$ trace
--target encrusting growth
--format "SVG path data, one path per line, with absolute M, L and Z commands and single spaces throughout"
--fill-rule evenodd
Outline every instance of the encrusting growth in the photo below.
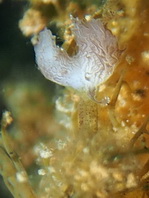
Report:
M 118 48 L 117 40 L 108 29 L 107 30 L 99 19 L 93 19 L 89 21 L 85 20 L 82 21 L 77 18 L 72 18 L 73 23 L 72 32 L 74 34 L 78 50 L 77 54 L 72 57 L 69 56 L 65 50 L 56 46 L 54 39 L 50 30 L 45 29 L 39 34 L 38 41 L 34 48 L 36 56 L 36 61 L 39 68 L 45 77 L 50 80 L 58 84 L 65 86 L 71 87 L 79 91 L 83 91 L 87 93 L 91 92 L 100 84 L 107 80 L 112 74 L 114 69 L 118 62 L 121 52 Z

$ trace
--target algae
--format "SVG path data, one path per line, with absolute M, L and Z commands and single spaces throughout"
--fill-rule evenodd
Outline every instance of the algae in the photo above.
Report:
M 56 26 L 57 33 L 64 41 L 63 45 L 72 55 L 77 49 L 69 27 L 71 24 L 69 17 L 70 13 L 82 20 L 85 16 L 93 18 L 101 18 L 103 22 L 118 39 L 119 45 L 124 51 L 118 65 L 110 79 L 106 82 L 98 87 L 96 94 L 96 101 L 103 101 L 102 105 L 89 99 L 83 94 L 67 88 L 63 89 L 59 87 L 50 90 L 46 83 L 39 77 L 39 82 L 32 80 L 23 82 L 19 80 L 13 83 L 8 80 L 2 85 L 5 91 L 2 95 L 7 108 L 12 112 L 14 119 L 14 123 L 12 127 L 7 129 L 11 133 L 7 141 L 1 138 L 1 162 L 0 166 L 1 174 L 5 180 L 9 179 L 4 168 L 7 164 L 10 171 L 13 166 L 13 173 L 16 174 L 17 170 L 14 166 L 15 163 L 27 171 L 29 175 L 27 182 L 31 183 L 31 191 L 35 191 L 36 197 L 53 198 L 73 197 L 78 198 L 91 198 L 95 197 L 104 198 L 114 197 L 133 198 L 145 198 L 149 197 L 149 188 L 148 184 L 149 180 L 149 137 L 148 133 L 149 95 L 149 74 L 148 70 L 149 58 L 149 29 L 148 25 L 149 17 L 148 13 L 149 9 L 149 4 L 148 0 L 133 0 L 135 1 L 124 0 L 94 1 L 83 1 L 83 6 L 77 1 L 45 1 L 40 1 L 30 1 L 29 7 L 20 21 L 19 26 L 25 36 L 32 35 L 39 32 L 43 27 L 47 26 L 52 28 Z M 17 197 L 19 181 L 14 175 L 12 194 Z M 22 158 L 20 163 L 10 155 L 9 149 Z M 28 197 L 29 184 L 28 189 L 24 188 L 22 197 Z M 10 141 L 13 147 L 6 146 Z M 6 128 L 2 125 L 2 134 Z

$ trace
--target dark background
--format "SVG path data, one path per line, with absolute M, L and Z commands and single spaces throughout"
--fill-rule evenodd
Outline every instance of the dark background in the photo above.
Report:
M 24 37 L 19 29 L 18 24 L 19 20 L 22 18 L 24 11 L 29 7 L 28 2 L 20 0 L 16 1 L 4 0 L 0 4 L 0 118 L 1 118 L 3 111 L 7 109 L 9 110 L 5 101 L 3 98 L 4 87 L 4 83 L 9 82 L 18 81 L 22 79 L 28 80 L 32 78 L 43 78 L 39 71 L 37 69 L 34 59 L 34 53 L 33 48 L 30 42 L 30 38 L 26 38 Z M 12 197 L 10 193 L 5 185 L 1 176 L 0 177 L 0 198 L 12 198 Z
M 34 55 L 33 48 L 30 42 L 30 39 L 24 37 L 19 29 L 18 24 L 19 20 L 23 17 L 24 9 L 28 7 L 28 6 L 27 2 L 23 1 L 17 1 L 3 0 L 3 1 L 0 5 L 0 118 L 2 113 L 5 110 L 6 106 L 2 96 L 3 94 L 3 83 L 7 81 L 15 81 L 24 78 L 28 79 L 35 76 L 37 72 L 37 76 L 38 75 L 38 71 L 36 67 L 35 66 L 34 59 Z

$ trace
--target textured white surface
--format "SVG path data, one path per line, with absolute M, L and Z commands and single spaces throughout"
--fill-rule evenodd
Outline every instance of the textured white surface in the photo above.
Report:
M 36 57 L 36 61 L 39 68 L 45 77 L 50 80 L 56 83 L 64 86 L 68 86 L 80 91 L 90 92 L 96 88 L 100 84 L 108 79 L 112 74 L 116 64 L 120 55 L 120 51 L 117 45 L 117 40 L 112 34 L 109 30 L 107 30 L 99 19 L 93 19 L 90 21 L 81 21 L 78 19 L 73 19 L 73 26 L 72 31 L 75 37 L 76 42 L 78 47 L 78 52 L 74 57 L 69 57 L 66 51 L 58 47 L 55 43 L 55 39 L 52 35 L 51 30 L 44 29 L 39 35 L 38 42 L 34 48 Z

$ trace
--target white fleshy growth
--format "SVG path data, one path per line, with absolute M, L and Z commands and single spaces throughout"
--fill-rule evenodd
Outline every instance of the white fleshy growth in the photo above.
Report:
M 118 49 L 117 40 L 110 31 L 106 29 L 99 19 L 93 19 L 90 21 L 81 21 L 78 19 L 72 19 L 74 26 L 72 29 L 72 31 L 75 37 L 78 48 L 78 53 L 70 58 L 66 51 L 56 46 L 54 37 L 50 30 L 44 29 L 39 35 L 39 40 L 34 48 L 36 56 L 36 61 L 39 68 L 45 77 L 50 80 L 56 83 L 64 86 L 68 86 L 80 91 L 90 92 L 96 88 L 100 84 L 107 80 L 112 74 L 116 64 L 120 55 L 120 50 Z

